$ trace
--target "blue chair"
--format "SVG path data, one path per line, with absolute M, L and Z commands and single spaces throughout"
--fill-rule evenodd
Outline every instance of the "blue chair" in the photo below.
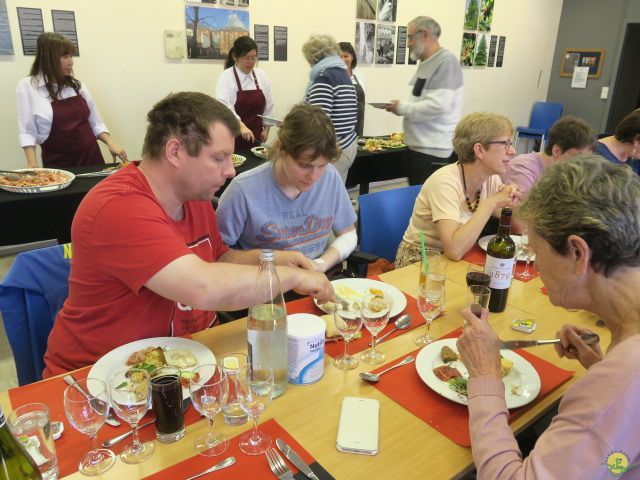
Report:
M 560 118 L 563 112 L 563 103 L 541 102 L 535 102 L 531 114 L 529 125 L 528 127 L 521 126 L 516 129 L 515 145 L 514 146 L 517 152 L 520 138 L 531 139 L 540 139 L 540 152 L 544 149 L 545 139 L 548 135 L 549 130 L 554 123 Z
M 71 244 L 65 244 L 23 252 L 17 255 L 9 271 L 0 286 L 0 310 L 9 342 L 13 353 L 20 385 L 31 383 L 41 379 L 44 366 L 44 354 L 46 350 L 48 337 L 58 311 L 62 306 L 68 295 L 68 282 L 71 253 Z
M 408 226 L 413 210 L 415 202 L 422 185 L 411 186 L 381 191 L 359 196 L 359 239 L 361 251 L 381 257 L 393 262 L 395 258 L 399 244 Z

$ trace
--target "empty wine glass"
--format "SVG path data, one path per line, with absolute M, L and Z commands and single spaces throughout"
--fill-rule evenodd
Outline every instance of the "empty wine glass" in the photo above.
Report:
M 214 418 L 221 411 L 227 400 L 229 387 L 226 374 L 222 365 L 214 364 L 205 364 L 194 369 L 189 380 L 189 388 L 192 401 L 197 411 L 208 418 L 210 427 L 208 433 L 198 436 L 195 441 L 195 447 L 200 455 L 209 456 L 219 455 L 227 450 L 229 443 L 227 438 L 223 435 L 214 431 Z
M 361 306 L 362 320 L 367 330 L 371 333 L 372 341 L 371 343 L 372 347 L 361 354 L 360 359 L 364 362 L 372 365 L 382 363 L 386 358 L 384 354 L 376 350 L 376 338 L 378 333 L 387 325 L 389 318 L 392 305 L 392 299 L 387 293 L 376 295 L 368 295 L 363 298 Z
M 533 252 L 529 244 L 528 230 L 522 230 L 518 256 L 525 256 L 525 269 L 521 272 L 515 276 L 519 279 L 527 280 L 534 277 L 534 274 L 531 273 L 529 269 L 529 265 Z
M 418 287 L 417 303 L 418 308 L 425 321 L 426 326 L 425 333 L 414 338 L 414 343 L 419 346 L 423 346 L 433 342 L 433 338 L 429 334 L 430 327 L 432 322 L 442 311 L 444 306 L 445 294 L 444 278 L 439 275 L 433 276 L 429 274 L 426 278 L 424 283 Z
M 258 429 L 258 418 L 264 411 L 271 401 L 274 389 L 274 380 L 272 368 L 262 364 L 251 364 L 238 373 L 238 384 L 239 388 L 238 397 L 241 406 L 253 420 L 253 428 L 241 436 L 239 440 L 239 448 L 244 452 L 250 455 L 258 455 L 263 453 L 272 445 L 272 440 L 270 436 L 264 432 Z
M 133 430 L 132 443 L 119 455 L 123 462 L 133 464 L 142 462 L 150 458 L 155 449 L 155 444 L 151 442 L 140 443 L 138 432 L 138 426 L 139 422 L 149 409 L 151 405 L 151 387 L 149 373 L 145 370 L 137 368 L 132 368 L 119 371 L 112 375 L 109 381 L 109 387 L 112 406 L 116 413 L 121 419 L 130 424 Z
M 110 469 L 115 464 L 115 455 L 111 450 L 98 448 L 97 439 L 97 433 L 104 424 L 109 410 L 109 395 L 105 381 L 94 378 L 80 380 L 66 388 L 64 392 L 64 407 L 66 416 L 73 427 L 91 438 L 93 449 L 82 457 L 79 463 L 79 470 L 83 475 L 92 476 L 100 475 Z
M 344 340 L 344 351 L 343 356 L 335 358 L 333 363 L 336 368 L 343 370 L 350 370 L 356 368 L 359 363 L 356 357 L 349 355 L 348 350 L 349 343 L 361 329 L 363 321 L 360 311 L 348 311 L 335 309 L 333 313 L 334 317 L 334 322 L 337 328 Z

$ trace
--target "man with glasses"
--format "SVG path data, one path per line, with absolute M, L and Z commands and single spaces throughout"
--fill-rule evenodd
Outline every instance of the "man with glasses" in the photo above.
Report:
M 410 175 L 408 180 L 411 185 L 421 184 L 439 167 L 450 162 L 450 158 L 453 152 L 452 140 L 455 127 L 461 117 L 463 86 L 463 75 L 458 60 L 452 52 L 439 46 L 439 38 L 441 31 L 440 25 L 432 18 L 424 16 L 418 16 L 408 23 L 408 49 L 413 60 L 419 60 L 417 71 L 410 83 L 411 91 L 407 100 L 403 101 L 393 100 L 386 110 L 404 117 L 403 126 L 405 141 L 409 148 Z

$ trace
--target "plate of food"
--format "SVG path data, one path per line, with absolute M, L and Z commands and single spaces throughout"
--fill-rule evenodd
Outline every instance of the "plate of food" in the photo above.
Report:
M 372 152 L 381 151 L 406 147 L 404 143 L 404 133 L 393 133 L 387 137 L 365 137 L 359 140 L 361 150 Z
M 380 291 L 388 294 L 392 301 L 390 316 L 391 318 L 401 313 L 406 308 L 406 297 L 400 290 L 395 287 L 379 281 L 363 278 L 346 278 L 337 280 L 331 282 L 338 297 L 346 303 L 346 311 L 359 311 L 359 303 L 366 295 L 375 294 Z M 318 304 L 316 299 L 313 300 L 316 306 L 325 313 L 332 313 L 337 305 L 332 302 L 322 304 Z
M 15 193 L 27 193 L 29 194 L 50 192 L 60 190 L 69 186 L 75 178 L 74 174 L 64 170 L 48 168 L 30 168 L 28 169 L 18 169 L 14 172 L 33 172 L 33 174 L 27 175 L 19 175 L 17 179 L 10 175 L 6 176 L 0 174 L 0 188 L 7 191 Z
M 422 348 L 416 357 L 416 370 L 423 382 L 435 392 L 448 399 L 463 405 L 467 404 L 466 386 L 469 373 L 457 354 L 456 337 L 435 341 Z M 502 380 L 505 386 L 505 396 L 507 408 L 517 408 L 532 402 L 539 394 L 541 386 L 540 378 L 534 367 L 521 356 L 510 350 L 503 350 L 501 354 L 501 360 Z
M 251 152 L 257 157 L 264 160 L 268 159 L 269 149 L 269 147 L 265 145 L 260 145 L 262 146 L 252 147 Z
M 77 178 L 88 177 L 105 177 L 110 175 L 127 166 L 129 164 L 128 160 L 123 162 L 119 162 L 114 165 L 110 166 L 98 171 L 83 173 L 75 175 Z
M 517 258 L 516 256 L 517 261 L 526 261 L 526 256 L 520 252 L 521 236 L 519 235 L 510 235 L 514 241 L 516 245 L 517 253 Z M 489 241 L 496 235 L 488 235 L 481 237 L 478 241 L 478 245 L 486 252 Z M 535 260 L 535 255 L 533 252 L 530 258 L 530 262 Z
M 103 379 L 107 384 L 109 378 L 119 370 L 136 367 L 151 371 L 158 367 L 168 365 L 177 367 L 182 371 L 183 397 L 187 398 L 189 394 L 188 383 L 192 369 L 200 365 L 215 363 L 216 359 L 213 353 L 204 345 L 189 339 L 178 337 L 156 337 L 136 341 L 123 345 L 109 352 L 99 359 L 89 371 L 88 377 Z
M 246 161 L 246 157 L 234 153 L 232 156 L 232 158 L 233 166 L 236 167 L 240 166 Z

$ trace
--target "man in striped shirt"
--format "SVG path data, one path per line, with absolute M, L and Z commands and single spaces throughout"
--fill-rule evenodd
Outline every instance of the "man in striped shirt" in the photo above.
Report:
M 412 185 L 421 184 L 439 167 L 448 163 L 453 152 L 452 138 L 456 125 L 461 118 L 463 87 L 463 76 L 458 60 L 452 52 L 441 47 L 439 41 L 441 30 L 440 26 L 433 18 L 420 16 L 413 19 L 408 25 L 408 46 L 411 58 L 419 61 L 417 71 L 410 82 L 411 92 L 407 101 L 393 100 L 387 110 L 403 117 L 403 128 L 405 135 L 405 142 L 409 148 L 410 173 L 408 182 Z
M 330 118 L 336 133 L 338 144 L 342 152 L 339 158 L 334 164 L 344 182 L 347 177 L 348 171 L 355 158 L 357 151 L 357 136 L 356 132 L 357 112 L 357 98 L 355 89 L 346 70 L 346 66 L 339 56 L 340 50 L 335 40 L 330 35 L 312 35 L 302 48 L 303 54 L 311 66 L 310 78 L 304 97 L 305 102 L 321 107 Z

